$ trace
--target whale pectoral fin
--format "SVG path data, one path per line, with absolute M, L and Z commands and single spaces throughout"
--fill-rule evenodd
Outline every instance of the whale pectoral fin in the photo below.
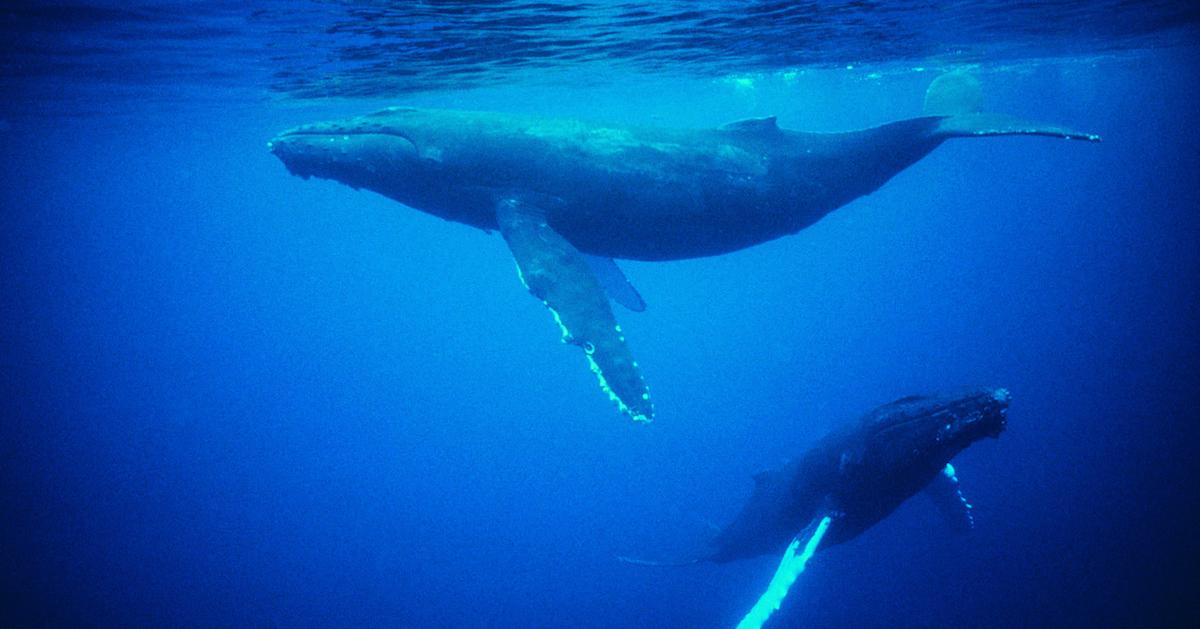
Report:
M 582 254 L 592 271 L 610 299 L 630 310 L 636 312 L 644 312 L 646 304 L 636 289 L 628 280 L 612 258 L 603 257 L 586 254 Z
M 1102 141 L 1099 135 L 1084 133 L 1057 125 L 1031 122 L 1003 114 L 987 113 L 965 113 L 949 116 L 941 119 L 934 131 L 934 135 L 947 138 L 958 137 L 973 137 L 1007 135 L 1035 135 L 1098 142 Z
M 974 519 L 972 513 L 972 507 L 963 494 L 953 465 L 949 464 L 927 485 L 925 492 L 933 501 L 953 530 L 960 532 L 966 532 L 974 529 Z
M 543 210 L 518 198 L 507 198 L 498 202 L 497 217 L 500 231 L 515 258 L 523 284 L 553 313 L 563 332 L 563 340 L 581 347 L 602 387 L 623 411 L 638 421 L 651 421 L 653 412 L 648 390 L 613 314 L 604 290 L 582 254 L 563 237 L 549 226 Z
M 737 626 L 740 629 L 756 629 L 762 627 L 772 614 L 779 609 L 790 588 L 820 545 L 822 539 L 833 521 L 833 515 L 824 515 L 815 519 L 799 534 L 791 541 L 782 558 L 778 568 L 766 590 Z

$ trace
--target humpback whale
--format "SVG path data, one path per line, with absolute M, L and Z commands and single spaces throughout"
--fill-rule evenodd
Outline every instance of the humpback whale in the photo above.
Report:
M 754 490 L 737 517 L 711 540 L 709 550 L 684 561 L 656 562 L 622 557 L 624 562 L 645 565 L 686 565 L 705 561 L 721 563 L 780 552 L 784 556 L 770 586 L 740 626 L 757 627 L 778 607 L 791 584 L 814 552 L 851 540 L 888 516 L 908 498 L 924 490 L 955 531 L 969 530 L 974 524 L 970 505 L 963 496 L 951 459 L 971 444 L 985 437 L 997 437 L 1005 429 L 1011 396 L 1006 389 L 986 388 L 946 394 L 908 396 L 874 409 L 857 421 L 829 434 L 801 456 L 778 467 L 754 475 Z
M 873 191 L 950 138 L 1031 134 L 1098 142 L 1098 136 L 978 111 L 978 83 L 953 73 L 936 79 L 927 94 L 925 116 L 845 133 L 810 133 L 780 128 L 774 117 L 737 121 L 719 128 L 694 130 L 630 127 L 493 113 L 396 107 L 349 119 L 304 125 L 283 132 L 267 144 L 290 172 L 304 178 L 317 177 L 376 192 L 415 209 L 502 235 L 515 259 L 522 283 L 552 312 L 567 342 L 581 347 L 603 390 L 634 420 L 649 421 L 654 414 L 649 392 L 610 305 L 610 299 L 638 312 L 646 305 L 612 259 L 655 261 L 720 255 L 796 232 L 851 201 Z

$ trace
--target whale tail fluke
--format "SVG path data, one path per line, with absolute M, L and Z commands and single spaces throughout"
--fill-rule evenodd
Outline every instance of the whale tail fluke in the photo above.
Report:
M 697 564 L 705 560 L 702 558 L 695 558 L 679 560 L 669 560 L 663 561 L 642 559 L 624 556 L 618 556 L 617 559 L 623 563 L 640 566 L 649 567 L 684 567 Z
M 1079 132 L 1059 125 L 1031 122 L 1003 114 L 985 113 L 970 113 L 943 118 L 934 131 L 935 135 L 947 138 L 958 137 L 971 137 L 1009 135 L 1034 135 L 1097 142 L 1102 141 L 1099 135 Z
M 1009 135 L 1034 135 L 1099 142 L 1101 136 L 1076 131 L 1059 125 L 1030 122 L 1009 115 L 982 112 L 983 102 L 982 87 L 978 79 L 964 71 L 955 71 L 940 76 L 931 83 L 925 95 L 924 112 L 926 116 L 934 116 L 942 118 L 934 130 L 935 135 L 943 138 Z

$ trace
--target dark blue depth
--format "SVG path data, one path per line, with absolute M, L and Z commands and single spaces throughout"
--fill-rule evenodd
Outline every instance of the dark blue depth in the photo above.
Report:
M 910 59 L 803 70 L 754 52 L 738 73 L 736 51 L 722 50 L 723 64 L 698 67 L 676 49 L 648 67 L 588 58 L 587 72 L 573 73 L 570 59 L 457 90 L 444 76 L 434 89 L 391 99 L 300 100 L 288 80 L 322 75 L 321 60 L 291 79 L 237 71 L 271 58 L 244 48 L 209 49 L 211 73 L 120 82 L 43 68 L 25 77 L 8 65 L 0 138 L 0 395 L 4 411 L 0 450 L 0 619 L 17 626 L 725 627 L 736 623 L 769 581 L 775 558 L 657 571 L 618 563 L 616 555 L 679 557 L 732 517 L 751 490 L 750 475 L 807 448 L 829 430 L 897 396 L 969 386 L 1007 387 L 1013 395 L 1006 433 L 954 459 L 963 490 L 975 507 L 976 531 L 954 537 L 921 495 L 857 539 L 815 556 L 776 619 L 778 626 L 1195 626 L 1198 618 L 1196 517 L 1200 215 L 1197 48 L 1157 47 L 1151 30 L 1129 45 L 1063 51 L 1034 37 L 1018 43 L 1045 54 L 981 59 L 988 109 L 1100 133 L 1102 145 L 1023 137 L 950 142 L 888 184 L 799 234 L 726 256 L 670 263 L 625 263 L 625 271 L 650 306 L 644 314 L 622 313 L 622 325 L 655 393 L 655 423 L 628 422 L 600 395 L 577 350 L 563 347 L 543 308 L 523 291 L 501 238 L 423 215 L 366 192 L 290 176 L 264 145 L 279 129 L 399 103 L 702 128 L 772 114 L 786 127 L 833 132 L 918 115 L 925 86 L 954 58 Z M 307 30 L 330 27 L 318 11 L 294 17 Z M 256 33 L 251 20 L 206 26 Z M 20 57 L 55 63 L 35 47 Z

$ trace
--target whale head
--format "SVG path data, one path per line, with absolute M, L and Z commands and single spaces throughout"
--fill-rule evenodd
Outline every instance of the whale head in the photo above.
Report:
M 875 474 L 901 477 L 919 470 L 931 472 L 942 469 L 955 455 L 973 443 L 986 437 L 997 437 L 1005 429 L 1011 396 L 1005 388 L 981 388 L 950 394 L 906 397 L 875 410 L 864 419 L 866 432 L 860 459 L 869 464 Z
M 363 116 L 304 125 L 284 131 L 268 142 L 268 147 L 294 175 L 334 180 L 357 189 L 365 189 L 381 194 L 414 208 L 448 219 L 487 228 L 494 227 L 494 193 L 517 176 L 500 165 L 506 162 L 494 158 L 502 149 L 489 150 L 483 141 L 492 130 L 478 115 L 467 112 L 392 107 Z
M 300 126 L 284 131 L 268 142 L 268 147 L 285 165 L 291 173 L 306 178 L 314 176 L 338 181 L 356 188 L 378 189 L 384 186 L 384 178 L 418 178 L 429 173 L 424 172 L 432 165 L 419 144 L 424 144 L 427 154 L 430 143 L 417 119 L 420 110 L 391 108 L 373 114 L 340 120 L 320 122 Z

